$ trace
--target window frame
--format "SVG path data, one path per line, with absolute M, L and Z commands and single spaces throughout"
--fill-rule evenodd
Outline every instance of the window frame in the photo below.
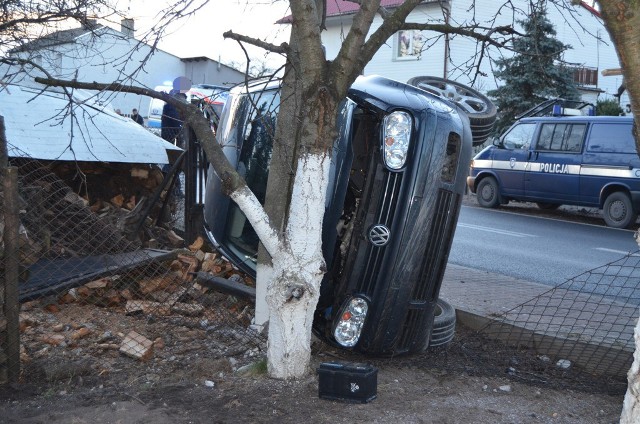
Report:
M 393 59 L 397 61 L 416 61 L 422 59 L 424 45 L 426 44 L 426 37 L 423 31 L 415 30 L 400 30 L 394 34 L 394 44 Z M 402 34 L 411 34 L 408 38 L 408 44 L 407 49 L 409 52 L 402 54 L 400 45 Z M 416 48 L 415 45 L 416 33 L 420 33 L 421 42 L 417 53 L 415 53 Z M 414 53 L 408 53 L 413 51 Z

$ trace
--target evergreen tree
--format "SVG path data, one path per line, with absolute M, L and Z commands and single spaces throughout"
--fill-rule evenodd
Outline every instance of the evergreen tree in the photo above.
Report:
M 596 106 L 596 115 L 601 116 L 619 116 L 624 115 L 624 112 L 617 101 L 613 99 L 608 99 L 604 100 L 598 100 Z
M 562 52 L 572 47 L 564 44 L 555 38 L 556 32 L 553 25 L 547 18 L 545 1 L 541 1 L 532 5 L 531 13 L 526 20 L 517 22 L 523 27 L 525 35 L 515 39 L 513 45 L 515 53 L 512 57 L 499 59 L 494 61 L 496 68 L 494 75 L 505 84 L 494 90 L 489 91 L 488 95 L 493 98 L 498 109 L 498 119 L 495 126 L 496 132 L 500 133 L 512 123 L 515 117 L 547 99 L 559 97 L 569 100 L 579 100 L 580 96 L 570 70 L 562 65 Z

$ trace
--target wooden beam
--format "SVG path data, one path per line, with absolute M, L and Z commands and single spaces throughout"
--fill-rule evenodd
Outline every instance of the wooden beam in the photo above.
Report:
M 614 68 L 610 69 L 603 69 L 601 72 L 602 76 L 611 76 L 622 75 L 622 69 L 620 68 Z

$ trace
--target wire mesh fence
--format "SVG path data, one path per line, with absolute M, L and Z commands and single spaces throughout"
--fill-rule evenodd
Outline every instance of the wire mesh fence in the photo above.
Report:
M 91 362 L 90 370 L 76 369 L 71 373 L 109 373 L 133 363 L 177 362 L 180 353 L 198 352 L 201 357 L 226 357 L 248 353 L 257 354 L 264 348 L 264 337 L 249 328 L 253 311 L 253 302 L 213 291 L 204 284 L 200 284 L 196 274 L 240 279 L 250 286 L 254 282 L 239 274 L 228 262 L 207 248 L 200 237 L 189 246 L 172 228 L 177 216 L 176 191 L 160 183 L 164 175 L 158 167 L 142 165 L 99 165 L 95 163 L 59 163 L 15 158 L 12 163 L 18 172 L 19 236 L 17 251 L 3 250 L 3 265 L 12 257 L 18 258 L 17 299 L 21 304 L 17 323 L 5 316 L 0 320 L 0 370 L 0 383 L 30 380 L 63 359 L 64 363 Z M 10 340 L 10 330 L 14 326 L 19 329 L 19 340 Z M 0 211 L 8 223 L 5 202 L 1 202 Z M 1 275 L 4 288 L 8 275 L 3 266 Z M 6 349 L 17 342 L 20 349 Z M 147 203 L 156 196 L 156 205 Z
M 78 377 L 118 375 L 133 379 L 152 368 L 165 375 L 175 376 L 224 358 L 238 364 L 262 356 L 266 345 L 265 336 L 252 330 L 253 300 L 212 290 L 209 281 L 227 277 L 251 286 L 255 284 L 199 239 L 185 241 L 173 230 L 180 225 L 184 199 L 171 184 L 162 184 L 165 174 L 159 168 L 145 165 L 118 165 L 74 164 L 15 159 L 11 163 L 18 169 L 19 250 L 13 253 L 3 250 L 2 282 L 7 282 L 6 266 L 11 253 L 19 265 L 17 282 L 20 311 L 17 322 L 9 322 L 7 314 L 0 318 L 0 384 L 14 380 L 47 385 L 60 380 Z M 623 391 L 633 352 L 633 331 L 640 302 L 638 290 L 640 254 L 634 253 L 603 267 L 597 268 L 528 298 L 521 296 L 519 304 L 501 314 L 486 316 L 486 322 L 469 329 L 459 325 L 455 339 L 448 347 L 428 350 L 424 355 L 405 359 L 413 365 L 439 366 L 471 373 L 493 373 L 536 383 L 617 392 Z M 12 325 L 18 329 L 18 350 L 9 338 Z M 4 197 L 0 211 L 7 220 Z
M 588 271 L 529 298 L 520 296 L 517 306 L 498 314 L 489 314 L 481 319 L 471 320 L 471 327 L 465 330 L 460 328 L 449 353 L 462 359 L 459 363 L 469 370 L 499 373 L 514 378 L 536 383 L 566 386 L 616 393 L 625 392 L 627 384 L 627 373 L 631 366 L 635 347 L 634 331 L 638 318 L 640 299 L 640 252 L 631 252 L 618 260 Z

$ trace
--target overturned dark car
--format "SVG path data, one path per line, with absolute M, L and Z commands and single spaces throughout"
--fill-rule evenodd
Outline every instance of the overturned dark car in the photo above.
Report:
M 443 99 L 438 91 L 439 79 L 406 84 L 376 76 L 357 78 L 341 106 L 338 122 L 339 135 L 333 147 L 331 173 L 323 226 L 323 251 L 328 270 L 323 281 L 313 327 L 316 334 L 330 343 L 373 355 L 393 355 L 424 351 L 428 346 L 450 341 L 455 323 L 455 311 L 438 297 L 461 204 L 472 146 L 479 141 L 472 136 L 473 124 L 479 124 L 485 131 L 496 110 L 487 98 L 464 94 L 460 101 Z M 227 156 L 260 200 L 264 201 L 279 94 L 277 82 L 232 89 L 223 112 L 217 136 Z M 258 239 L 240 209 L 221 193 L 220 182 L 210 168 L 206 189 L 204 217 L 206 232 L 211 242 L 239 268 L 255 276 Z M 446 334 L 432 334 L 434 315 L 444 315 Z

